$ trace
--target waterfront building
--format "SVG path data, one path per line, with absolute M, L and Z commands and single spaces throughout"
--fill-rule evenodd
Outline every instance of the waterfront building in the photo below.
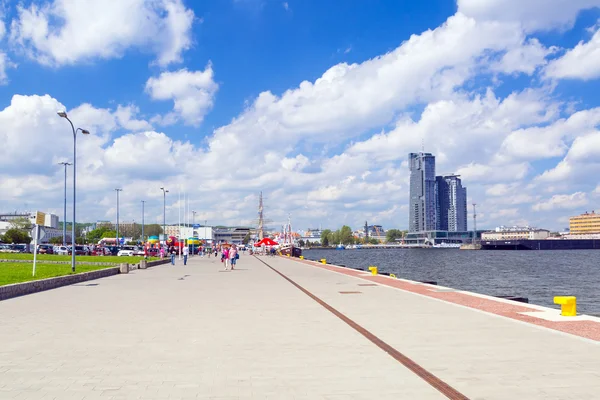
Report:
M 533 228 L 528 226 L 522 227 L 515 226 L 511 227 L 500 226 L 493 231 L 483 232 L 480 239 L 484 241 L 489 240 L 523 240 L 521 239 L 535 240 L 546 239 L 551 235 L 549 230 Z
M 437 230 L 453 232 L 463 232 L 468 230 L 467 223 L 467 197 L 466 188 L 462 186 L 462 183 L 459 175 L 450 175 L 436 176 L 436 226 Z
M 409 153 L 410 183 L 409 216 L 409 232 L 414 232 L 431 231 L 436 229 L 436 200 L 435 185 L 436 181 L 435 174 L 435 157 L 430 153 L 419 152 L 421 153 Z
M 212 232 L 215 243 L 226 243 L 241 244 L 248 233 L 250 233 L 251 228 L 245 227 L 232 227 L 228 228 L 214 228 Z
M 596 233 L 600 233 L 600 214 L 596 214 L 594 210 L 590 213 L 586 212 L 578 216 L 571 217 L 569 221 L 569 231 L 571 235 L 590 234 Z

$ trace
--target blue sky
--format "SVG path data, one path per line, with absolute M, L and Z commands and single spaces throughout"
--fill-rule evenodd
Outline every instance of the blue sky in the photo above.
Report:
M 123 187 L 121 214 L 128 220 L 140 220 L 139 201 L 145 198 L 150 221 L 162 218 L 160 185 L 171 186 L 173 195 L 167 204 L 170 223 L 178 220 L 180 205 L 176 192 L 188 193 L 190 208 L 214 223 L 253 224 L 259 191 L 265 192 L 267 211 L 276 226 L 292 214 L 296 227 L 359 225 L 366 219 L 390 227 L 406 228 L 408 191 L 407 152 L 420 150 L 422 140 L 438 158 L 438 172 L 459 172 L 484 226 L 527 224 L 559 229 L 565 226 L 568 216 L 593 209 L 600 192 L 596 178 L 600 165 L 593 160 L 600 152 L 598 79 L 600 71 L 599 1 L 534 0 L 523 5 L 515 0 L 356 1 L 274 0 L 124 0 L 119 2 L 52 0 L 3 3 L 0 70 L 4 72 L 0 118 L 6 144 L 3 153 L 0 203 L 8 210 L 38 209 L 60 212 L 62 179 L 56 162 L 72 158 L 68 126 L 54 116 L 55 110 L 66 109 L 77 125 L 91 129 L 93 138 L 82 138 L 78 155 L 82 218 L 88 221 L 115 219 L 114 187 Z

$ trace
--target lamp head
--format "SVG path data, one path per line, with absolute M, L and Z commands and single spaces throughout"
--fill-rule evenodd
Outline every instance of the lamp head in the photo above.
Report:
M 60 117 L 65 118 L 67 118 L 67 114 L 64 110 L 63 112 L 59 112 L 57 113 Z
M 83 129 L 81 129 L 82 134 L 90 135 L 89 134 L 91 133 L 87 130 Z

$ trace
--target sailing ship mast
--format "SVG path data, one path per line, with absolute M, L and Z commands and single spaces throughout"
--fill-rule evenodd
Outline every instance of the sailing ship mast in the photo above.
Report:
M 258 227 L 258 231 L 259 241 L 263 239 L 264 239 L 264 226 L 263 205 L 263 200 L 262 191 L 260 192 L 259 203 L 259 210 L 258 212 L 259 216 Z

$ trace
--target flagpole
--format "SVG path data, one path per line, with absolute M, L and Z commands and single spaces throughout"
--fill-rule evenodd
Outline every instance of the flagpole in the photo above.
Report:
M 179 195 L 178 208 L 178 222 L 179 226 L 177 238 L 178 236 L 178 241 L 182 240 L 181 239 L 181 186 L 179 186 L 178 195 Z M 179 251 L 178 259 L 181 260 L 181 251 Z

